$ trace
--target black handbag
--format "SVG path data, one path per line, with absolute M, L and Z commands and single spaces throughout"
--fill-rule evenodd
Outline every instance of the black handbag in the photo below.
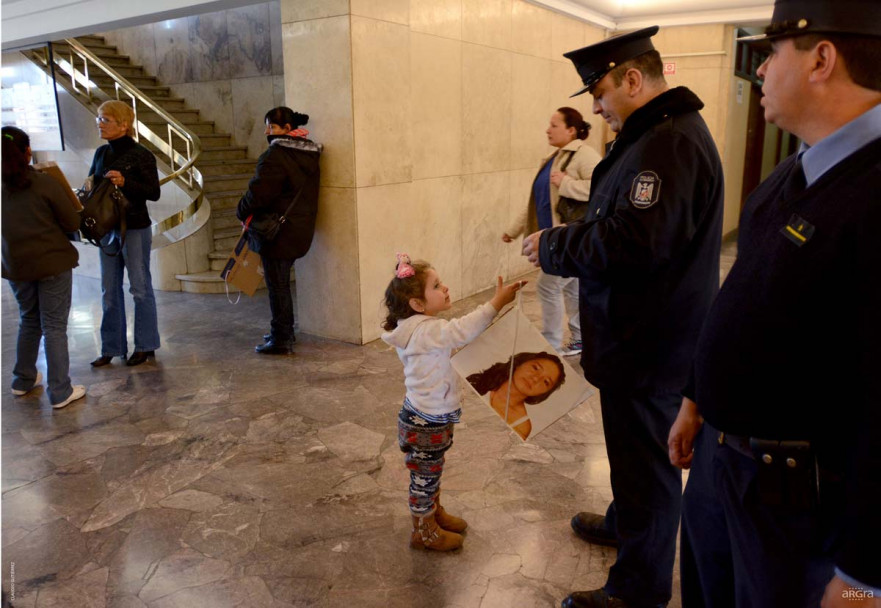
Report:
M 110 255 L 117 255 L 125 242 L 126 230 L 126 213 L 129 203 L 121 190 L 108 179 L 104 179 L 98 186 L 87 191 L 83 189 L 76 191 L 82 205 L 80 231 L 84 239 L 103 250 Z M 112 254 L 100 243 L 107 235 L 115 229 L 119 230 L 120 238 L 119 249 Z
M 589 203 L 588 201 L 583 201 L 560 195 L 555 209 L 563 223 L 569 223 L 583 219 L 587 211 Z M 572 151 L 567 158 L 562 164 L 559 170 L 564 173 L 566 168 L 576 153 Z
M 292 210 L 302 194 L 305 188 L 301 188 L 284 213 L 280 215 L 276 212 L 261 213 L 258 215 L 252 214 L 246 219 L 244 226 L 247 237 L 249 248 L 256 253 L 260 253 L 266 249 L 275 239 L 280 231 L 282 226 L 287 220 L 287 216 Z

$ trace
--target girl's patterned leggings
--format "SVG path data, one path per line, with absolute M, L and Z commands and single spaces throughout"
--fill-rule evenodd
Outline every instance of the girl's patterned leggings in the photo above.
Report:
M 405 463 L 410 472 L 409 499 L 409 509 L 414 516 L 425 516 L 434 512 L 445 460 L 444 454 L 452 446 L 454 423 L 432 423 L 402 408 L 398 417 L 398 438 L 401 451 L 405 453 Z

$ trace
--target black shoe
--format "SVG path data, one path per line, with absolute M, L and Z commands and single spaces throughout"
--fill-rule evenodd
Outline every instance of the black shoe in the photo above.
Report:
M 630 605 L 618 598 L 612 597 L 603 589 L 579 592 L 574 592 L 565 598 L 561 603 L 561 608 L 630 608 Z
M 572 528 L 579 537 L 588 542 L 595 544 L 613 547 L 618 547 L 618 541 L 614 532 L 607 529 L 605 523 L 605 517 L 601 515 L 584 512 L 580 512 L 573 517 L 571 521 Z
M 126 362 L 126 366 L 134 366 L 139 365 L 147 361 L 148 358 L 155 358 L 155 351 L 143 351 L 135 352 Z
M 111 363 L 113 356 L 102 355 L 89 363 L 93 367 L 100 367 L 105 366 Z M 123 361 L 126 361 L 126 356 L 122 355 L 121 357 Z
M 255 351 L 259 354 L 292 354 L 292 342 L 277 342 L 271 339 L 262 344 L 255 347 Z

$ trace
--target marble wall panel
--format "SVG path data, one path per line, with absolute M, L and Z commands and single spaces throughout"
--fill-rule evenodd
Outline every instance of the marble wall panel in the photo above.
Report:
M 213 232 L 212 232 L 210 223 L 205 225 L 194 234 L 186 238 L 183 242 L 185 246 L 186 266 L 188 274 L 204 272 L 209 270 L 210 265 L 207 254 L 214 250 Z
M 513 0 L 462 0 L 462 39 L 465 41 L 501 49 L 510 49 L 512 41 L 512 6 Z
M 188 24 L 193 80 L 200 82 L 230 78 L 230 54 L 229 35 L 226 16 L 225 12 L 216 12 L 188 17 Z
M 273 87 L 273 76 L 261 76 L 260 77 L 236 79 L 231 81 L 231 87 L 234 112 L 234 138 L 239 145 L 248 145 L 248 156 L 255 158 L 265 151 L 267 144 L 264 132 L 265 127 L 264 118 L 266 112 L 274 106 Z
M 511 152 L 510 169 L 532 168 L 552 150 L 547 144 L 546 130 L 548 126 L 551 113 L 547 110 L 550 106 L 549 94 L 552 62 L 547 59 L 513 53 L 512 88 L 512 112 L 510 124 L 511 134 Z
M 285 89 L 285 81 L 283 75 L 273 76 L 273 106 L 286 106 Z
M 511 47 L 513 51 L 539 57 L 552 58 L 552 19 L 553 13 L 545 8 L 539 7 L 522 0 L 513 0 L 511 26 Z
M 587 46 L 599 42 L 609 36 L 609 32 L 605 29 L 591 24 L 585 23 L 583 24 L 584 30 L 584 37 L 583 46 Z
M 405 25 L 409 25 L 409 8 L 410 0 L 350 0 L 350 6 L 351 14 Z
M 410 36 L 408 27 L 388 22 L 352 16 L 352 69 L 356 178 L 358 187 L 371 186 L 411 180 L 412 161 L 409 123 L 410 115 Z
M 354 187 L 355 183 L 351 49 L 349 16 L 342 16 L 296 23 L 286 23 L 283 27 L 285 63 L 285 96 L 287 105 L 310 115 L 309 129 L 316 140 L 325 143 L 321 166 L 321 185 L 336 187 Z
M 562 56 L 566 52 L 580 48 L 585 47 L 584 38 L 585 32 L 583 23 L 579 21 L 557 13 L 551 13 L 551 58 L 556 61 L 561 61 L 571 65 L 570 61 Z
M 273 75 L 284 75 L 283 51 L 282 32 L 281 9 L 279 0 L 275 0 L 269 3 L 270 42 L 270 46 L 272 61 L 272 66 L 271 70 Z
M 507 248 L 511 245 L 504 243 L 501 239 L 509 212 L 509 194 L 510 186 L 507 170 L 463 176 L 462 215 L 462 296 L 468 296 L 492 286 L 496 276 L 508 277 Z
M 413 259 L 423 259 L 434 265 L 443 281 L 449 287 L 453 301 L 464 297 L 461 281 L 461 269 L 463 264 L 461 214 L 462 178 L 457 176 L 434 179 L 416 180 L 409 183 L 363 188 L 358 188 L 359 244 L 359 257 L 361 264 L 362 315 L 365 341 L 377 338 L 381 332 L 380 323 L 385 314 L 382 304 L 383 293 L 390 280 L 395 261 L 395 253 L 400 251 L 409 253 Z M 395 222 L 376 219 L 395 217 Z
M 508 170 L 510 162 L 510 131 L 512 76 L 512 53 L 473 44 L 462 44 L 463 115 L 462 120 L 463 146 L 462 162 L 464 174 Z
M 283 24 L 295 22 L 339 16 L 348 15 L 349 11 L 349 0 L 280 0 L 281 20 Z
M 192 83 L 189 94 L 185 96 L 189 105 L 199 109 L 201 118 L 214 121 L 216 130 L 232 134 L 235 128 L 233 97 L 232 93 L 234 81 L 226 80 Z
M 662 54 L 669 53 L 685 53 L 724 50 L 725 36 L 725 24 L 709 24 L 703 25 L 664 27 L 652 38 L 655 46 Z
M 157 60 L 156 75 L 163 84 L 173 84 L 193 81 L 193 69 L 190 48 L 188 17 L 163 21 L 154 24 L 154 42 Z
M 462 5 L 461 0 L 410 0 L 410 25 L 411 31 L 460 40 L 462 36 Z
M 187 263 L 185 241 L 181 241 L 159 249 L 152 250 L 150 255 L 151 275 L 154 289 L 166 291 L 180 291 L 180 281 L 176 279 L 174 275 L 187 273 Z
M 418 179 L 462 174 L 462 77 L 461 62 L 462 46 L 461 42 L 418 33 L 410 33 L 411 54 L 410 69 L 411 117 L 408 122 L 412 135 L 412 179 Z
M 360 290 L 360 274 L 358 261 L 358 223 L 354 188 L 321 188 L 315 238 L 308 254 L 296 262 L 297 290 L 297 317 L 300 330 L 310 334 L 357 343 L 362 342 Z
M 256 4 L 226 11 L 227 23 L 229 34 L 229 45 L 230 77 L 235 78 L 272 74 L 272 63 L 269 4 Z

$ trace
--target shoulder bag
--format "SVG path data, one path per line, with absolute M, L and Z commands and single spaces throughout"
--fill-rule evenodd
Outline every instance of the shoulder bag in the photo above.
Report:
M 118 255 L 125 241 L 126 231 L 126 211 L 129 203 L 121 190 L 108 179 L 104 179 L 97 187 L 88 190 L 84 188 L 77 191 L 77 195 L 82 205 L 80 231 L 84 239 L 101 249 L 109 255 Z M 120 239 L 119 247 L 115 253 L 110 252 L 100 243 L 105 236 L 115 229 L 119 229 Z
M 588 201 L 583 201 L 561 195 L 558 199 L 556 210 L 563 223 L 569 223 L 583 219 L 586 213 L 588 206 Z M 564 172 L 577 151 L 573 151 L 561 165 L 559 171 Z
M 287 221 L 286 217 L 294 207 L 305 189 L 305 186 L 298 193 L 283 214 L 280 215 L 276 212 L 261 213 L 248 216 L 244 223 L 244 229 L 247 234 L 248 245 L 251 250 L 258 254 L 264 251 L 275 239 L 280 231 L 282 225 Z

